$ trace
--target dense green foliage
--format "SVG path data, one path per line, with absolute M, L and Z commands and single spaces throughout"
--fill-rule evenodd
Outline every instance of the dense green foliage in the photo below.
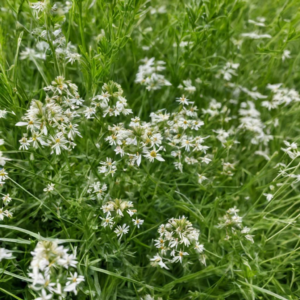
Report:
M 3 0 L 0 6 L 0 109 L 8 111 L 0 120 L 2 156 L 9 158 L 4 167 L 8 175 L 0 191 L 1 198 L 8 194 L 13 199 L 7 206 L 14 215 L 10 218 L 0 216 L 0 248 L 11 250 L 14 258 L 0 260 L 0 299 L 36 299 L 40 292 L 30 288 L 29 269 L 34 248 L 39 240 L 58 239 L 70 252 L 77 251 L 77 270 L 86 280 L 78 286 L 78 296 L 68 293 L 67 299 L 150 299 L 150 295 L 155 299 L 294 299 L 300 298 L 299 243 L 300 222 L 299 163 L 297 148 L 285 144 L 299 141 L 300 85 L 300 67 L 299 62 L 300 14 L 298 1 L 264 0 L 188 0 L 184 1 L 102 0 L 44 1 L 43 11 L 37 12 L 27 0 Z M 198 107 L 198 116 L 205 123 L 195 134 L 205 138 L 210 163 L 185 164 L 182 171 L 174 168 L 174 158 L 168 140 L 161 151 L 164 161 L 149 161 L 143 156 L 140 166 L 133 166 L 117 154 L 105 139 L 110 134 L 108 126 L 123 123 L 128 127 L 131 118 L 138 116 L 142 121 L 151 122 L 150 114 L 162 109 L 180 113 L 183 108 L 175 100 L 183 94 Z M 27 127 L 16 126 L 29 108 L 33 98 L 45 104 L 48 91 L 43 90 L 58 76 L 62 76 L 78 86 L 78 92 L 84 103 L 78 110 L 81 115 L 77 128 L 81 135 L 76 137 L 74 149 L 57 154 L 47 147 L 20 149 L 20 141 Z M 199 240 L 205 249 L 200 261 L 195 253 L 183 258 L 183 263 L 167 264 L 169 269 L 151 266 L 150 259 L 158 253 L 154 244 L 159 226 L 183 215 L 201 232 Z M 103 199 L 92 200 L 88 191 L 91 184 L 98 180 L 107 185 L 111 199 L 119 198 L 132 201 L 139 218 L 145 221 L 140 228 L 133 228 L 130 216 L 126 214 L 124 222 L 131 225 L 130 232 L 119 240 L 114 231 L 101 225 Z M 93 104 L 92 98 L 101 94 L 103 83 L 109 83 L 109 91 L 116 87 L 109 81 L 118 82 L 133 114 L 126 116 L 103 117 L 99 112 L 93 120 L 85 116 L 85 108 Z M 166 62 L 161 73 L 171 84 L 149 91 L 135 80 L 144 57 Z M 240 231 L 218 225 L 228 209 L 237 208 L 254 241 L 245 238 Z M 99 173 L 98 167 L 108 156 L 118 163 L 115 176 Z M 73 64 L 56 49 L 71 42 L 73 53 L 79 53 Z M 276 101 L 276 90 L 269 87 L 280 82 L 285 89 Z M 188 79 L 196 91 L 183 91 L 181 85 Z M 250 126 L 244 119 L 241 111 L 249 105 Z M 240 64 L 232 67 L 231 78 L 226 78 L 226 63 Z M 171 128 L 161 123 L 158 130 L 163 134 Z M 39 50 L 36 43 L 44 41 L 48 46 Z M 56 188 L 48 193 L 43 190 L 52 183 Z M 26 48 L 35 49 L 35 54 L 26 54 Z M 219 129 L 224 129 L 226 137 L 221 139 Z M 198 174 L 206 175 L 201 183 Z M 265 101 L 275 104 L 269 109 Z M 256 36 L 244 36 L 255 31 Z M 210 104 L 218 102 L 216 110 Z M 56 41 L 65 38 L 61 45 Z

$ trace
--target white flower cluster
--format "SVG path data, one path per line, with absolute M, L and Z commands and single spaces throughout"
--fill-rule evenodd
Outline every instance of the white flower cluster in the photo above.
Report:
M 202 109 L 202 111 L 205 115 L 206 114 L 210 115 L 211 118 L 220 115 L 222 113 L 224 113 L 224 109 L 222 109 L 222 104 L 215 99 L 211 99 L 211 100 L 207 109 Z
M 8 178 L 8 174 L 4 168 L 0 169 L 0 186 L 4 186 L 2 185 L 4 184 L 6 179 Z M 6 161 L 10 160 L 10 159 L 4 156 L 3 157 L 3 153 L 4 152 L 0 151 L 0 164 L 3 168 L 5 166 L 6 162 Z
M 235 170 L 235 167 L 233 163 L 226 162 L 222 162 L 223 170 L 222 169 L 222 174 L 230 177 L 234 175 L 233 171 Z
M 237 63 L 235 63 L 227 62 L 223 68 L 221 69 L 217 75 L 217 79 L 219 75 L 222 75 L 225 80 L 230 81 L 232 77 L 233 76 L 237 76 L 236 70 L 239 68 L 239 64 Z
M 250 235 L 249 233 L 251 229 L 245 226 L 246 227 L 243 226 L 242 221 L 242 217 L 241 217 L 237 214 L 240 210 L 235 207 L 232 208 L 231 207 L 223 217 L 219 218 L 220 222 L 217 226 L 219 228 L 226 228 L 226 236 L 225 240 L 231 239 L 230 238 L 230 231 L 227 229 L 229 228 L 231 229 L 231 233 L 235 235 L 239 232 L 244 236 L 244 238 L 254 243 L 253 239 L 254 235 Z
M 164 70 L 165 70 L 165 62 L 163 61 L 155 61 L 155 57 L 149 58 L 151 59 L 146 58 L 142 60 L 141 60 L 143 64 L 139 66 L 138 72 L 136 76 L 135 82 L 145 86 L 147 90 L 157 90 L 164 86 L 171 86 L 171 84 L 168 80 L 164 79 L 166 78 L 162 75 L 158 73 Z
M 101 182 L 97 181 L 92 184 L 87 191 L 87 193 L 92 195 L 92 199 L 95 200 L 95 196 L 98 200 L 103 200 L 103 199 L 105 196 L 107 189 L 107 185 L 105 184 L 101 184 Z
M 194 86 L 193 85 L 191 80 L 189 79 L 185 80 L 184 79 L 183 83 L 178 86 L 179 89 L 181 89 L 186 92 L 192 94 L 196 91 L 196 87 Z
M 47 3 L 44 1 L 39 1 L 31 3 L 30 4 L 31 8 L 33 9 L 36 15 L 37 17 L 39 13 L 43 12 L 46 8 Z
M 255 104 L 251 101 L 247 101 L 249 102 L 245 102 L 241 103 L 241 107 L 239 110 L 240 120 L 240 124 L 239 128 L 242 128 L 246 130 L 250 131 L 254 133 L 254 137 L 251 139 L 251 143 L 254 144 L 259 144 L 263 143 L 263 144 L 267 145 L 269 141 L 273 139 L 273 136 L 265 132 L 265 128 L 266 126 L 260 117 L 260 112 L 255 108 Z
M 132 166 L 135 165 L 140 166 L 143 156 L 151 162 L 157 161 L 164 161 L 161 152 L 166 150 L 166 148 L 170 148 L 170 153 L 176 160 L 174 163 L 176 169 L 179 169 L 182 173 L 183 164 L 192 165 L 202 163 L 208 164 L 211 160 L 207 155 L 201 156 L 202 153 L 206 154 L 209 147 L 203 144 L 207 137 L 202 137 L 197 133 L 204 122 L 198 118 L 196 106 L 184 96 L 177 98 L 180 106 L 176 112 L 170 113 L 162 110 L 155 113 L 150 113 L 151 122 L 142 122 L 139 117 L 132 118 L 128 130 L 123 123 L 108 127 L 110 134 L 105 140 L 113 147 L 116 154 L 128 158 L 128 164 Z M 103 168 L 103 173 L 106 171 Z M 184 156 L 182 153 L 184 150 Z
M 60 76 L 53 81 L 51 85 L 44 88 L 45 91 L 52 94 L 52 96 L 47 95 L 45 104 L 38 100 L 32 100 L 30 107 L 24 117 L 22 122 L 18 122 L 15 126 L 27 126 L 28 133 L 20 140 L 21 145 L 19 149 L 28 150 L 29 147 L 37 148 L 45 146 L 51 148 L 51 155 L 54 151 L 57 155 L 61 154 L 62 149 L 69 151 L 76 146 L 74 140 L 76 136 L 81 136 L 77 128 L 78 124 L 75 123 L 75 119 L 80 116 L 79 109 L 82 105 L 83 100 L 80 97 L 77 91 L 78 87 Z
M 97 110 L 101 110 L 103 117 L 110 116 L 119 116 L 120 114 L 127 115 L 132 113 L 132 110 L 128 108 L 127 100 L 123 96 L 123 90 L 119 84 L 111 81 L 107 84 L 105 83 L 102 87 L 102 93 L 93 97 L 91 102 L 91 106 L 87 107 L 84 113 L 86 118 L 90 119 L 95 117 Z
M 295 172 L 298 168 L 298 164 L 295 168 L 295 166 L 291 166 L 292 162 L 293 161 L 299 157 L 300 157 L 300 150 L 299 152 L 297 143 L 293 142 L 284 141 L 286 148 L 281 148 L 281 150 L 287 154 L 292 161 L 287 165 L 283 163 L 279 163 L 273 168 L 279 168 L 278 174 L 274 180 L 275 180 L 280 176 L 288 178 L 290 178 L 293 180 L 292 184 L 297 184 L 300 180 L 300 174 L 295 174 Z M 270 201 L 272 200 L 274 196 L 273 194 L 264 194 L 269 202 Z M 283 184 L 281 183 L 277 183 L 276 186 L 280 186 Z M 272 186 L 272 190 L 274 194 L 274 186 Z
M 46 60 L 46 51 L 51 48 L 47 41 L 50 39 L 52 41 L 52 45 L 55 49 L 55 54 L 57 58 L 63 60 L 64 62 L 73 64 L 75 61 L 79 61 L 81 56 L 77 51 L 76 47 L 70 43 L 66 43 L 66 39 L 62 32 L 62 24 L 55 24 L 54 31 L 49 28 L 46 30 L 41 29 L 39 33 L 40 37 L 43 40 L 39 42 L 36 45 L 37 50 L 30 48 L 26 47 L 24 51 L 21 52 L 21 59 L 28 59 L 32 60 L 39 59 Z M 67 14 L 69 10 L 72 5 L 68 0 L 64 5 L 59 2 L 55 3 L 51 9 L 51 13 L 58 15 L 63 15 Z M 47 3 L 43 1 L 39 1 L 31 4 L 31 7 L 38 18 L 39 14 L 45 11 L 47 7 Z M 66 19 L 62 19 L 63 21 Z
M 43 189 L 44 192 L 49 193 L 53 192 L 55 188 L 55 184 L 51 183 L 52 184 L 48 184 L 46 188 Z
M 272 38 L 272 36 L 268 34 L 260 34 L 256 32 L 251 32 L 247 33 L 240 34 L 242 35 L 240 36 L 244 37 L 252 39 L 263 39 L 268 38 L 266 39 Z
M 205 265 L 205 257 L 202 253 L 204 252 L 204 246 L 198 242 L 200 231 L 194 228 L 191 222 L 184 216 L 180 218 L 171 218 L 167 224 L 163 224 L 158 228 L 159 238 L 155 240 L 154 239 L 155 245 L 159 252 L 150 260 L 153 267 L 158 265 L 162 268 L 168 269 L 166 263 L 175 263 L 179 262 L 182 263 L 185 256 L 187 256 L 193 253 L 197 253 L 201 262 Z
M 41 51 L 40 52 L 40 48 L 42 44 L 42 50 L 44 50 L 44 44 L 41 43 L 44 43 L 48 45 L 46 49 L 45 49 L 46 51 L 49 47 L 49 45 L 45 42 L 41 42 L 37 44 L 37 50 L 36 50 L 32 48 L 26 47 L 20 54 L 20 59 L 23 60 L 28 59 L 34 61 L 36 60 L 34 59 L 39 59 L 44 60 L 46 59 L 46 55 L 44 51 Z
M 264 101 L 262 102 L 262 106 L 268 108 L 269 110 L 278 108 L 281 105 L 288 105 L 293 102 L 300 102 L 300 97 L 298 92 L 294 89 L 290 89 L 281 87 L 282 84 L 273 84 L 275 85 L 268 84 L 266 88 L 270 89 L 273 95 L 271 101 Z
M 297 143 L 293 142 L 289 142 L 285 140 L 286 141 L 283 141 L 285 145 L 285 148 L 281 148 L 281 150 L 287 154 L 292 161 L 287 165 L 283 163 L 277 163 L 275 167 L 273 168 L 279 169 L 278 174 L 273 180 L 274 184 L 278 178 L 279 177 L 283 177 L 292 179 L 292 182 L 290 182 L 285 183 L 289 185 L 294 184 L 296 184 L 300 182 L 300 174 L 295 174 L 295 172 L 298 168 L 298 164 L 297 166 L 293 166 L 291 165 L 293 161 L 299 157 L 300 157 L 300 150 L 299 152 Z M 280 187 L 284 184 L 282 183 L 278 182 L 274 185 L 270 185 L 269 188 L 271 192 L 263 193 L 263 194 L 268 202 L 272 201 L 278 192 L 279 191 L 275 191 L 275 187 Z
M 293 142 L 291 143 L 287 141 L 284 141 L 284 143 L 287 148 L 281 148 L 282 150 L 283 151 L 288 154 L 290 158 L 294 160 L 296 158 L 300 156 L 300 151 L 299 153 L 297 143 Z
M 10 203 L 12 199 L 11 198 L 9 194 L 6 195 L 2 197 L 2 200 L 3 204 L 1 209 L 0 207 L 0 220 L 1 222 L 4 218 L 5 217 L 12 218 L 13 213 L 7 209 L 3 208 L 6 206 Z
M 53 44 L 55 48 L 55 51 L 57 58 L 62 60 L 66 62 L 66 63 L 70 63 L 72 64 L 76 61 L 80 61 L 81 56 L 77 51 L 76 47 L 69 42 L 67 44 L 66 39 L 62 32 L 62 28 L 58 28 L 52 32 L 53 38 Z
M 240 85 L 230 84 L 231 87 L 235 87 L 235 93 L 239 92 L 240 90 L 247 94 L 249 96 L 254 100 L 260 99 L 264 99 L 268 97 L 264 95 L 263 95 L 256 90 L 257 88 L 255 87 L 250 90 Z
M 265 20 L 266 22 L 265 18 L 261 17 L 257 17 L 256 20 L 252 20 L 250 19 L 249 18 L 248 23 L 253 24 L 259 27 L 263 27 L 267 26 L 265 24 Z
M 99 217 L 102 221 L 101 225 L 105 228 L 108 227 L 112 230 L 115 225 L 126 215 L 131 217 L 138 212 L 133 206 L 133 203 L 130 201 L 118 199 L 107 201 L 101 208 L 104 214 L 106 214 L 105 217 Z M 129 227 L 125 222 L 121 225 L 117 225 L 114 231 L 120 239 L 129 232 Z M 133 224 L 138 228 L 145 222 L 143 220 L 137 218 L 132 220 Z
M 110 174 L 110 175 L 114 176 L 115 173 L 117 169 L 116 165 L 116 161 L 114 161 L 110 158 L 106 158 L 106 161 L 100 162 L 101 167 L 98 167 L 98 172 L 106 175 L 106 176 Z
M 68 254 L 68 249 L 58 245 L 56 242 L 48 241 L 40 241 L 32 253 L 33 257 L 30 267 L 31 271 L 28 275 L 33 280 L 31 288 L 39 293 L 41 295 L 38 299 L 42 300 L 46 299 L 50 299 L 54 296 L 58 296 L 58 299 L 65 299 L 67 295 L 67 292 L 73 292 L 77 296 L 77 289 L 79 284 L 84 281 L 84 277 L 77 274 L 76 269 L 77 262 L 76 259 L 76 254 Z M 70 270 L 75 269 L 73 273 Z

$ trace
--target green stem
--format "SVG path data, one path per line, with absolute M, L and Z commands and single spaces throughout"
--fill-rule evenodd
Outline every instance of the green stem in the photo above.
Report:
M 80 0 L 76 3 L 78 3 L 79 15 L 79 25 L 81 38 L 82 46 L 85 53 L 86 51 L 86 47 L 85 42 L 83 29 L 82 16 L 82 0 Z
M 39 65 L 38 64 L 36 60 L 34 60 L 36 59 L 32 57 L 32 60 L 37 68 L 43 79 L 47 87 L 48 85 L 49 87 L 49 84 L 47 79 L 43 71 Z

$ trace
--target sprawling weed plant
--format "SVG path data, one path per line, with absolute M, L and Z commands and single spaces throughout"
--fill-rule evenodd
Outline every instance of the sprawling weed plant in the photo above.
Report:
M 300 198 L 299 193 L 300 171 L 299 131 L 300 125 L 300 69 L 299 65 L 300 13 L 298 0 L 69 0 L 1 0 L 0 8 L 0 299 L 142 299 L 146 300 L 169 299 L 300 299 L 300 219 Z

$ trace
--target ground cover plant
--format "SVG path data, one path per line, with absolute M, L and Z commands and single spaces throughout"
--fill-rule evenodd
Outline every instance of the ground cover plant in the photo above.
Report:
M 300 175 L 299 129 L 300 75 L 299 61 L 300 15 L 298 0 L 185 0 L 160 1 L 140 0 L 94 0 L 52 1 L 2 0 L 0 7 L 0 299 L 156 299 L 299 299 L 300 203 L 299 189 Z

